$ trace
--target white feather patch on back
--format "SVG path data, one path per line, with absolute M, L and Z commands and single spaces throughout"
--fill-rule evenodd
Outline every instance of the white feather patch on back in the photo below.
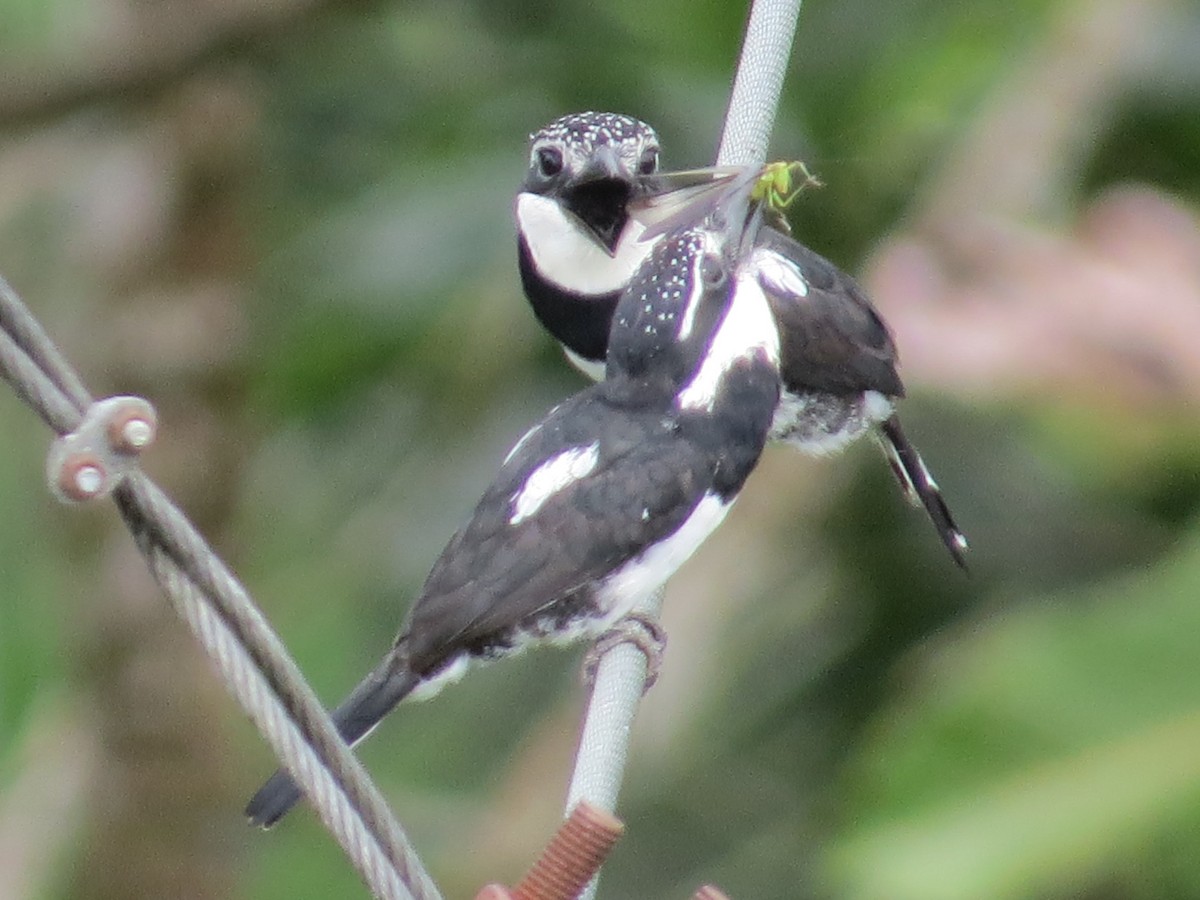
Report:
M 612 256 L 588 233 L 586 229 L 555 200 L 540 195 L 524 192 L 518 195 L 515 210 L 517 225 L 528 247 L 538 274 L 562 289 L 583 294 L 607 294 L 624 288 L 643 259 L 649 254 L 654 242 L 639 243 L 639 239 L 645 228 L 631 218 L 628 222 Z
M 509 525 L 516 525 L 536 513 L 546 501 L 560 491 L 591 473 L 599 461 L 599 442 L 583 447 L 577 447 L 566 450 L 543 463 L 530 473 L 521 489 L 512 497 L 512 514 L 509 520 Z
M 790 295 L 800 297 L 807 296 L 809 288 L 802 272 L 796 264 L 777 253 L 761 248 L 757 248 L 751 253 L 750 268 L 757 272 L 759 282 L 765 290 L 776 296 Z
M 779 364 L 779 343 L 778 332 L 761 286 L 752 271 L 742 270 L 737 274 L 734 287 L 734 301 L 712 340 L 698 372 L 677 397 L 680 409 L 700 409 L 711 411 L 723 376 L 739 361 L 750 357 L 756 352 L 765 351 L 773 363 Z
M 873 424 L 883 421 L 894 413 L 894 402 L 880 391 L 868 390 L 863 393 L 863 412 L 867 419 Z

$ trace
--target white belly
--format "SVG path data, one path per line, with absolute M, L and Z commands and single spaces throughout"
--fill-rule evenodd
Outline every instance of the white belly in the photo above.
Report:
M 706 494 L 684 523 L 670 536 L 645 550 L 607 577 L 598 595 L 598 604 L 604 618 L 597 632 L 603 632 L 625 615 L 636 605 L 664 584 L 721 523 L 732 505 L 732 500 L 727 502 L 715 494 Z

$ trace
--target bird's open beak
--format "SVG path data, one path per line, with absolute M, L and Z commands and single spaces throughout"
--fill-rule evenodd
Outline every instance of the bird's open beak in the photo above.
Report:
M 596 150 L 585 169 L 580 172 L 564 190 L 563 194 L 566 206 L 610 256 L 614 255 L 628 219 L 626 206 L 634 191 L 634 183 L 611 147 L 601 147 Z

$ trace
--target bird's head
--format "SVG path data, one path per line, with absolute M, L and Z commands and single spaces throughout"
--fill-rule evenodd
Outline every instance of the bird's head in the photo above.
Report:
M 555 199 L 584 226 L 588 233 L 610 254 L 614 253 L 628 219 L 626 207 L 632 198 L 642 193 L 647 179 L 659 171 L 659 145 L 657 135 L 650 126 L 632 117 L 614 113 L 584 112 L 563 116 L 531 135 L 529 168 L 521 190 Z
M 748 257 L 762 220 L 760 204 L 749 197 L 756 180 L 748 175 L 726 191 L 718 204 L 707 206 L 698 221 L 679 226 L 659 239 L 637 270 L 617 305 L 610 339 L 607 377 L 624 376 L 640 380 L 659 380 L 679 387 L 693 379 L 715 351 L 732 359 L 757 352 L 760 347 L 778 361 L 778 337 L 756 279 L 738 279 L 740 268 Z

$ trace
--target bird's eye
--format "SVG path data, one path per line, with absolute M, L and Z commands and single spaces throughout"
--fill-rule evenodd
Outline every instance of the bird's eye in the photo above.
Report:
M 542 147 L 537 150 L 535 156 L 536 164 L 541 175 L 548 178 L 556 175 L 562 170 L 563 164 L 562 152 L 552 147 Z
M 726 269 L 722 261 L 719 257 L 710 254 L 703 257 L 700 263 L 699 273 L 702 281 L 709 288 L 719 287 L 726 279 Z
M 659 152 L 657 147 L 650 147 L 643 151 L 638 163 L 638 173 L 644 175 L 649 175 L 654 173 L 658 170 L 659 156 Z

